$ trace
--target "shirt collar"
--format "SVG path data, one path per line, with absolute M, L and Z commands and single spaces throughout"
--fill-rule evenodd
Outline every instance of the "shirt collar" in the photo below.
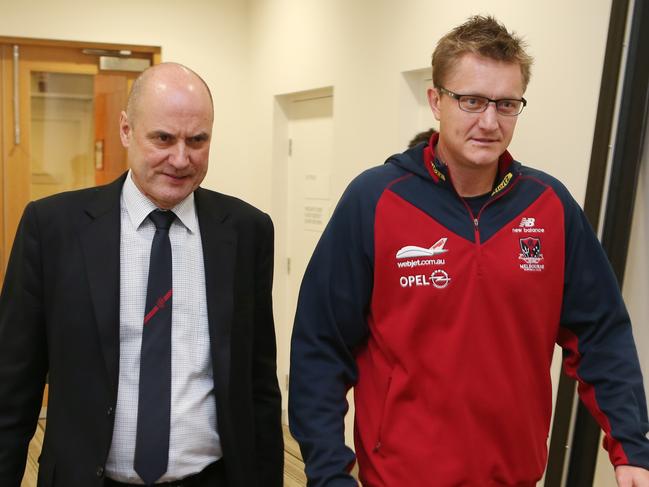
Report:
M 157 206 L 144 195 L 135 184 L 132 179 L 132 171 L 129 170 L 122 191 L 123 201 L 132 224 L 135 228 L 139 228 L 146 219 L 151 211 L 157 209 Z M 195 209 L 194 193 L 192 192 L 183 200 L 171 209 L 176 215 L 178 221 L 192 233 L 198 232 L 198 224 Z

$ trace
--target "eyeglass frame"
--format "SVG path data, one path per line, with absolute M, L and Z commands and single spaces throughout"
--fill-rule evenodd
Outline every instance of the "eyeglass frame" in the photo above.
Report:
M 480 95 L 460 94 L 453 92 L 443 87 L 439 86 L 436 88 L 443 94 L 445 94 L 454 99 L 458 102 L 458 107 L 463 111 L 467 113 L 482 113 L 486 111 L 490 103 L 493 102 L 497 113 L 504 116 L 516 116 L 520 115 L 527 104 L 527 100 L 522 97 L 520 99 L 512 98 L 492 99 L 488 97 Z M 472 111 L 462 108 L 460 101 L 460 97 L 471 97 L 484 100 L 488 101 L 481 110 Z M 520 110 L 515 114 L 509 114 L 501 112 L 498 108 L 498 103 L 505 101 L 516 101 L 522 103 Z

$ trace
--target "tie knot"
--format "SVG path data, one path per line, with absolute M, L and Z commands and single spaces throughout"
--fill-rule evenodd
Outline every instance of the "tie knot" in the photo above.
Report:
M 165 211 L 156 209 L 149 214 L 149 217 L 152 221 L 157 229 L 168 230 L 176 217 L 173 211 Z

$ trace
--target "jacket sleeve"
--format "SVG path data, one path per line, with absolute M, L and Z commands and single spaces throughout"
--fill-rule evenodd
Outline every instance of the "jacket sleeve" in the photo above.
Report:
M 305 463 L 305 470 L 309 487 L 353 486 L 357 483 L 349 473 L 355 461 L 354 452 L 344 444 L 344 417 L 348 409 L 346 393 L 357 381 L 358 374 L 353 350 L 363 344 L 368 334 L 366 319 L 373 284 L 373 203 L 360 190 L 361 184 L 358 177 L 345 192 L 322 236 L 307 267 L 300 291 L 292 338 L 289 407 L 291 432 L 299 443 Z
M 604 443 L 613 465 L 632 465 L 649 468 L 649 439 L 645 436 L 649 428 L 643 381 L 629 317 L 614 274 L 602 248 L 583 213 L 570 196 L 564 198 L 565 214 L 566 244 L 564 295 L 558 344 L 563 347 L 565 371 L 577 381 L 580 398 L 597 421 L 605 434 Z
M 281 397 L 276 372 L 276 341 L 273 316 L 272 299 L 274 240 L 273 224 L 268 215 L 264 215 L 263 223 L 260 233 L 257 261 L 257 273 L 255 285 L 255 325 L 252 378 L 256 437 L 255 442 L 257 482 L 260 487 L 281 487 L 283 483 L 283 471 L 284 459 L 283 436 L 281 425 Z
M 34 207 L 31 203 L 25 210 L 15 238 L 0 299 L 0 484 L 4 487 L 19 487 L 24 471 L 28 447 L 36 426 L 42 398 L 47 366 L 47 350 L 42 305 L 40 242 Z

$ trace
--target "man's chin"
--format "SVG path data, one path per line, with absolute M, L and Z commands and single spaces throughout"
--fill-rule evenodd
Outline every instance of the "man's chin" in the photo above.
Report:
M 483 167 L 486 166 L 490 166 L 497 163 L 503 151 L 500 151 L 500 147 L 491 147 L 483 149 L 471 151 L 468 158 L 474 165 Z

